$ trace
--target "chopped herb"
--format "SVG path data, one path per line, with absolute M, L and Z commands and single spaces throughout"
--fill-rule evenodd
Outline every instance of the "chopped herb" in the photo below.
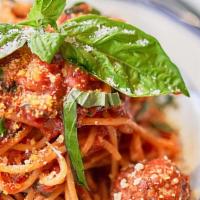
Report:
M 68 95 L 64 102 L 63 114 L 64 118 L 64 130 L 65 142 L 72 164 L 72 165 L 76 173 L 79 184 L 84 186 L 87 187 L 87 184 L 84 172 L 84 168 L 80 150 L 78 141 L 77 130 L 77 104 L 78 104 L 85 108 L 90 108 L 100 106 L 108 107 L 119 106 L 121 103 L 118 93 L 106 93 L 97 91 L 83 92 L 79 90 L 75 89 L 72 89 L 70 93 Z
M 166 133 L 169 133 L 174 131 L 174 129 L 168 124 L 164 122 L 154 121 L 152 122 L 151 123 L 152 127 L 158 130 L 159 131 Z
M 4 123 L 4 119 L 0 118 L 0 137 L 3 137 L 6 131 Z
M 5 84 L 4 85 L 4 81 L 1 86 L 2 86 L 3 91 L 12 93 L 16 91 L 17 87 L 17 85 L 15 81 L 12 81 L 9 85 Z

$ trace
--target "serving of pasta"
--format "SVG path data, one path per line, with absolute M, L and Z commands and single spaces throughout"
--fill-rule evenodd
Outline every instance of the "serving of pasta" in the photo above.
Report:
M 167 106 L 174 106 L 173 98 L 181 93 L 189 95 L 188 91 L 178 70 L 165 53 L 155 38 L 120 20 L 101 16 L 100 12 L 86 3 L 79 3 L 70 8 L 64 10 L 65 0 L 44 1 L 36 0 L 33 5 L 14 3 L 6 1 L 1 4 L 0 47 L 0 177 L 0 199 L 13 200 L 59 200 L 63 199 L 70 200 L 143 200 L 157 199 L 172 200 L 191 200 L 190 193 L 189 177 L 181 173 L 176 164 L 181 162 L 181 147 L 178 131 L 168 123 L 164 111 Z M 159 95 L 166 95 L 159 99 Z

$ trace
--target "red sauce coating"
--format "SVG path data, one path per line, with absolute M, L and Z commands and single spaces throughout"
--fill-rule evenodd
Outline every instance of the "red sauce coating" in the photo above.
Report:
M 115 182 L 112 193 L 112 200 L 155 200 L 188 200 L 190 199 L 190 188 L 189 184 L 188 177 L 182 174 L 176 166 L 169 160 L 167 158 L 163 159 L 156 159 L 146 163 L 147 164 L 137 164 L 121 172 Z
M 12 55 L 5 58 L 0 61 L 1 69 L 4 71 L 0 81 L 0 116 L 6 113 L 7 117 L 14 121 L 18 121 L 39 128 L 45 124 L 44 129 L 46 129 L 48 133 L 52 132 L 54 136 L 59 135 L 58 131 L 62 131 L 62 126 L 59 119 L 61 118 L 63 99 L 72 88 L 75 87 L 81 90 L 88 90 L 101 89 L 103 84 L 95 78 L 71 64 L 65 62 L 61 57 L 55 57 L 51 65 L 43 62 L 35 55 L 33 55 L 27 47 L 24 47 L 12 54 Z

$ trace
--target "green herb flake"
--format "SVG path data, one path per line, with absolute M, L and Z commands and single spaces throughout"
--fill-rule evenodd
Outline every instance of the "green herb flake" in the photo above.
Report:
M 0 118 L 0 137 L 3 137 L 6 131 L 4 123 L 4 119 Z

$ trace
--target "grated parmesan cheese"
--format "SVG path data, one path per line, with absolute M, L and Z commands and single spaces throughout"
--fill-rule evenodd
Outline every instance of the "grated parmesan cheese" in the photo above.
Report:
M 149 43 L 149 41 L 145 39 L 141 40 L 143 39 L 140 39 L 136 41 L 136 44 L 140 45 L 144 47 L 148 45 Z
M 142 179 L 140 178 L 136 178 L 133 183 L 134 187 L 135 186 L 139 185 Z
M 144 165 L 140 163 L 137 163 L 135 166 L 135 170 L 138 171 L 143 170 L 144 169 Z
M 124 177 L 120 182 L 120 187 L 123 189 L 128 187 L 128 184 L 126 179 Z
M 120 192 L 116 193 L 114 193 L 114 200 L 121 200 L 122 198 L 122 193 Z
M 93 47 L 89 46 L 90 45 L 85 45 L 84 48 L 87 52 L 92 52 L 93 51 Z
M 98 26 L 98 30 L 94 33 L 95 37 L 96 38 L 100 38 L 105 37 L 105 36 L 110 34 L 118 30 L 118 28 L 116 27 L 107 27 L 103 25 L 102 26 L 98 25 L 97 28 Z

